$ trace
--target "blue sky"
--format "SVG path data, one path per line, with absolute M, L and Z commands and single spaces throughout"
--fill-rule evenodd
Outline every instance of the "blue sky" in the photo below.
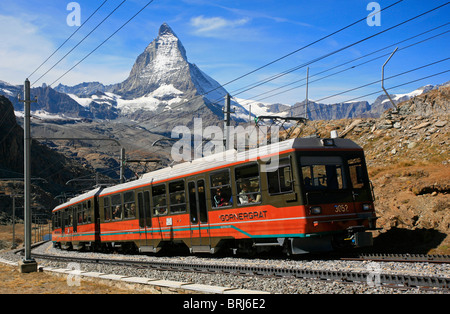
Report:
M 374 10 L 367 10 L 368 0 L 322 1 L 252 0 L 155 0 L 142 13 L 103 46 L 61 80 L 62 84 L 73 85 L 85 81 L 99 81 L 105 84 L 117 83 L 126 79 L 137 57 L 156 36 L 160 25 L 166 21 L 179 37 L 186 49 L 189 60 L 220 83 L 224 84 L 255 69 L 306 45 L 370 14 Z M 69 36 L 76 30 L 67 24 L 69 0 L 1 0 L 0 5 L 0 80 L 18 85 Z M 447 2 L 440 1 L 405 0 L 381 13 L 380 26 L 369 26 L 365 20 L 335 35 L 244 78 L 224 86 L 232 95 L 243 98 L 292 104 L 305 98 L 305 86 L 266 99 L 266 97 L 285 90 L 269 91 L 303 79 L 306 75 L 306 68 L 301 68 L 278 79 L 239 94 L 239 89 L 305 63 L 379 32 Z M 372 62 L 310 84 L 309 99 L 318 100 L 380 79 L 381 66 L 388 57 L 380 57 L 394 50 L 395 46 L 317 76 L 315 74 L 437 27 L 442 27 L 398 45 L 400 48 L 450 30 L 450 17 L 450 4 L 413 21 L 310 65 L 311 81 L 379 56 Z M 112 16 L 45 77 L 35 84 L 51 83 L 81 59 L 145 5 L 149 0 L 127 0 Z M 386 77 L 397 74 L 450 57 L 450 32 L 411 47 L 397 52 L 386 68 Z M 30 79 L 32 83 L 124 0 L 109 0 L 89 22 L 46 64 Z M 432 75 L 450 69 L 450 60 L 445 61 L 386 81 L 387 88 Z M 438 84 L 450 80 L 450 72 L 390 90 L 393 93 L 406 93 L 426 84 Z M 334 97 L 323 99 L 324 103 L 341 102 L 381 90 L 379 83 Z M 104 0 L 78 0 L 81 10 L 81 22 L 85 21 Z M 384 8 L 398 0 L 379 0 L 377 4 Z M 372 102 L 376 95 L 363 97 Z M 302 85 L 303 80 L 286 88 Z

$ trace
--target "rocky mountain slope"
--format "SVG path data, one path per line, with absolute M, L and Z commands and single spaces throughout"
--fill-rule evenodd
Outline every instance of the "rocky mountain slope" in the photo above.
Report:
M 378 218 L 377 225 L 382 229 L 376 233 L 377 237 L 375 243 L 378 251 L 418 253 L 450 254 L 450 104 L 450 85 L 414 97 L 400 104 L 398 113 L 389 110 L 379 118 L 346 119 L 327 121 L 311 121 L 293 134 L 304 136 L 318 134 L 322 137 L 330 137 L 330 130 L 337 130 L 340 136 L 351 139 L 364 148 L 370 177 L 373 184 L 376 198 L 375 206 Z
M 65 183 L 74 178 L 93 174 L 92 168 L 83 166 L 73 162 L 71 159 L 35 141 L 32 141 L 31 151 L 33 157 L 31 161 L 32 178 L 40 178 L 41 180 L 33 180 L 33 184 L 32 193 L 34 194 L 32 206 L 38 207 L 40 211 L 49 214 L 49 208 L 59 203 L 54 199 L 57 194 L 69 190 Z M 0 211 L 11 212 L 11 200 L 8 196 L 15 192 L 20 194 L 23 189 L 23 156 L 24 152 L 23 145 L 23 129 L 17 124 L 12 103 L 6 98 L 0 95 L 0 111 L 2 115 L 0 119 L 0 176 L 3 180 L 0 183 L 0 191 L 4 193 L 0 200 Z

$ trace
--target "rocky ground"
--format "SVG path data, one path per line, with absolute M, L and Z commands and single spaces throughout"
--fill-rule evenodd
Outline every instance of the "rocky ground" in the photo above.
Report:
M 311 121 L 297 131 L 294 136 L 301 132 L 300 136 L 318 134 L 322 137 L 330 137 L 330 130 L 338 130 L 339 136 L 351 139 L 364 148 L 370 177 L 373 184 L 376 198 L 375 206 L 378 217 L 377 225 L 382 228 L 377 234 L 375 245 L 381 250 L 396 252 L 450 254 L 450 143 L 449 131 L 450 127 L 449 111 L 450 105 L 450 88 L 446 87 L 439 91 L 434 91 L 414 98 L 400 105 L 397 114 L 390 110 L 380 118 L 348 119 L 329 121 Z

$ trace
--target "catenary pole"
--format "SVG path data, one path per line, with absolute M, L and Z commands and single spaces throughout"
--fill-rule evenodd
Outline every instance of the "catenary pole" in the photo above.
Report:
M 20 101 L 24 103 L 24 218 L 25 230 L 24 235 L 25 239 L 25 255 L 20 266 L 21 272 L 33 272 L 37 271 L 37 264 L 31 256 L 31 218 L 32 220 L 31 211 L 31 143 L 30 120 L 30 109 L 31 103 L 37 101 L 31 101 L 30 82 L 27 77 L 24 86 L 24 100 Z

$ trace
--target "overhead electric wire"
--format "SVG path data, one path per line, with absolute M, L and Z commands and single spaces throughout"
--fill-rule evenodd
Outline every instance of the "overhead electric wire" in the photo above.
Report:
M 51 55 L 34 70 L 28 77 L 29 79 L 33 75 L 54 55 L 74 36 L 96 13 L 100 10 L 100 8 L 104 6 L 108 0 L 105 0 L 86 20 L 64 41 Z
M 278 74 L 265 79 L 253 84 L 247 86 L 238 90 L 240 92 L 234 95 L 238 95 L 262 85 L 286 75 L 297 70 L 305 67 L 342 51 L 361 43 L 391 30 L 432 12 L 441 8 L 449 4 L 450 2 L 441 5 L 420 14 L 388 28 L 370 36 L 364 38 L 346 46 L 333 51 L 329 53 L 317 58 L 300 65 L 287 70 Z
M 427 79 L 433 77 L 444 74 L 450 72 L 450 69 L 444 71 L 433 74 L 410 81 L 389 88 L 389 90 L 392 90 L 401 87 Z M 371 93 L 360 96 L 338 103 L 327 105 L 330 106 L 336 106 L 340 104 L 351 102 L 355 100 L 374 95 L 378 94 L 383 93 L 383 89 L 376 91 Z M 322 109 L 323 108 L 318 108 L 314 110 L 308 110 L 309 113 L 318 111 Z M 307 113 L 305 112 L 301 113 L 300 114 L 300 115 L 304 115 Z
M 377 80 L 370 83 L 369 83 L 352 88 L 341 92 L 318 99 L 314 100 L 310 99 L 311 103 L 312 102 L 318 103 L 320 101 L 344 94 L 348 92 L 363 88 L 381 82 L 381 80 Z M 446 61 L 450 59 L 450 57 L 448 57 L 443 59 L 412 69 L 408 70 L 404 72 L 393 75 L 389 77 L 385 78 L 385 80 L 387 80 L 415 71 Z M 293 110 L 297 108 L 304 107 L 304 106 L 303 102 L 299 104 L 291 107 L 286 109 L 287 110 L 282 110 L 277 113 L 278 114 L 282 112 L 288 112 Z M 332 105 L 336 105 L 341 104 L 346 102 L 344 101 L 345 102 L 341 102 L 334 104 L 330 104 Z M 313 111 L 308 111 L 311 112 L 315 112 Z M 383 90 L 380 91 L 383 92 Z M 373 94 L 368 94 L 371 95 Z
M 338 96 L 346 93 L 372 85 L 377 84 L 375 83 L 379 83 L 383 80 L 379 80 L 375 81 L 350 89 L 328 96 L 315 100 L 315 102 L 323 101 L 323 100 Z M 450 59 L 450 57 L 449 57 L 433 62 L 413 69 L 385 78 L 385 80 L 387 80 L 403 75 L 407 74 L 411 72 L 419 70 L 439 63 L 444 62 Z
M 71 71 L 77 66 L 85 60 L 97 50 L 102 46 L 117 33 L 123 28 L 130 22 L 146 8 L 155 0 L 151 0 L 141 9 L 114 32 L 107 38 L 89 53 L 82 59 L 67 71 L 57 79 L 48 86 L 52 86 L 54 84 L 66 75 Z
M 347 64 L 378 52 L 397 45 L 398 44 L 419 36 L 429 32 L 436 29 L 436 28 L 433 29 L 415 36 L 409 38 L 397 43 L 387 46 L 383 48 L 362 56 L 322 71 L 310 76 L 309 75 L 309 79 L 318 75 L 329 71 Z M 308 82 L 309 84 L 331 77 L 349 70 L 352 70 L 358 67 L 374 61 L 391 54 L 391 52 L 387 53 L 361 63 L 319 78 Z M 306 83 L 299 85 L 277 93 L 273 94 L 267 96 L 262 98 L 256 99 L 247 103 L 247 105 L 259 102 L 266 99 L 297 89 L 301 87 L 306 86 Z M 427 38 L 404 47 L 397 49 L 400 51 L 407 49 L 427 41 L 449 33 L 450 29 L 446 31 Z M 292 85 L 299 82 L 306 80 L 306 77 L 284 85 L 251 97 L 253 99 L 258 97 L 281 89 Z M 450 22 L 445 24 L 437 28 L 450 24 Z
M 366 16 L 352 23 L 333 32 L 319 39 L 308 44 L 289 53 L 270 62 L 253 70 L 238 77 L 221 85 L 222 87 L 228 85 L 245 77 L 267 67 L 292 55 L 309 47 L 330 37 L 363 21 L 367 20 Z M 404 0 L 400 0 L 388 6 L 387 6 L 376 12 L 371 13 L 373 14 L 377 14 L 394 6 L 402 2 Z M 216 90 L 216 89 L 209 92 Z
M 33 86 L 46 75 L 53 69 L 63 60 L 72 52 L 82 43 L 96 30 L 107 20 L 128 0 L 124 0 L 110 13 L 98 24 L 80 41 L 68 52 L 60 59 L 48 70 L 35 81 L 30 85 Z

